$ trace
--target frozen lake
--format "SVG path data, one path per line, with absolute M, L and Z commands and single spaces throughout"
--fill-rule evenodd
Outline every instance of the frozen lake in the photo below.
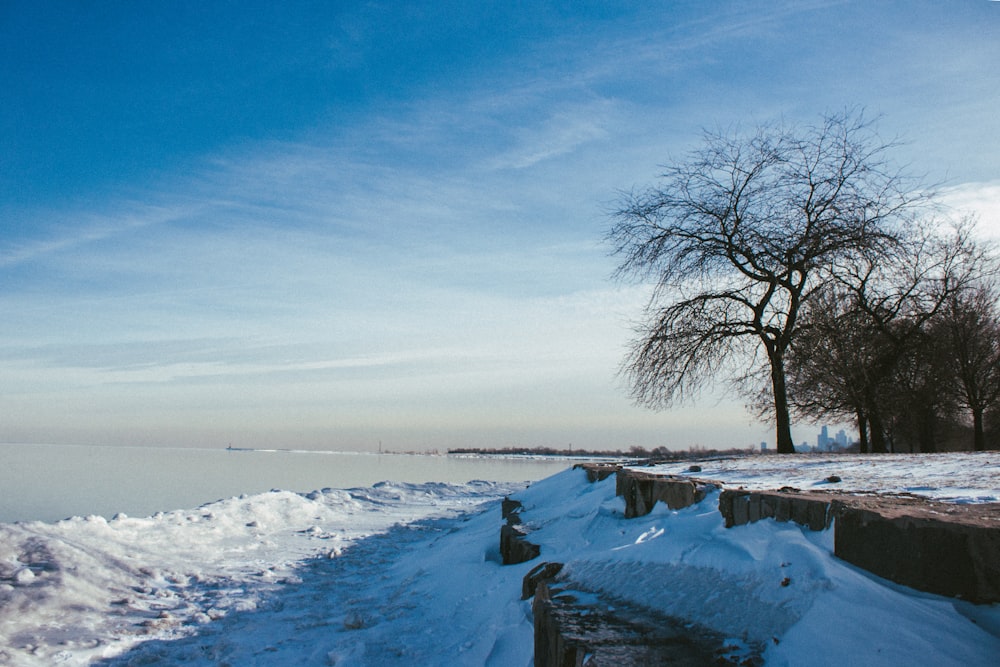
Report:
M 73 516 L 99 515 L 109 519 L 119 512 L 132 516 L 148 516 L 156 512 L 194 507 L 223 498 L 278 489 L 303 492 L 326 488 L 366 487 L 381 481 L 463 483 L 472 480 L 514 482 L 539 480 L 572 465 L 573 461 L 545 459 L 269 450 L 240 450 L 183 448 L 0 444 L 0 523 L 31 520 L 54 521 Z

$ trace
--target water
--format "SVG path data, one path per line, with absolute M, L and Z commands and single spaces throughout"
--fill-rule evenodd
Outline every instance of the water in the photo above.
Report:
M 343 488 L 369 486 L 380 481 L 463 483 L 475 479 L 497 481 L 534 481 L 563 470 L 573 462 L 542 459 L 254 450 L 241 450 L 178 448 L 0 444 L 0 522 L 37 520 L 54 521 L 71 516 L 99 515 L 109 518 L 118 513 L 144 517 L 159 511 L 189 508 L 223 498 L 278 489 L 305 492 L 326 487 Z

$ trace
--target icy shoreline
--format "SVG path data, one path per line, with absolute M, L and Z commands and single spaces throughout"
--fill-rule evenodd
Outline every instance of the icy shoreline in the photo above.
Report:
M 307 494 L 278 491 L 217 501 L 193 510 L 178 510 L 140 519 L 120 515 L 109 521 L 99 516 L 77 517 L 54 523 L 29 522 L 0 525 L 0 663 L 7 665 L 90 664 L 91 660 L 114 657 L 149 639 L 167 640 L 190 635 L 233 614 L 250 612 L 285 588 L 301 583 L 300 570 L 314 562 L 335 559 L 354 544 L 421 521 L 461 515 L 524 485 L 477 482 L 463 485 L 382 483 L 365 489 L 315 491 Z
M 976 606 L 891 585 L 832 558 L 829 532 L 810 533 L 792 525 L 767 522 L 725 530 L 713 496 L 686 510 L 671 511 L 658 504 L 649 515 L 627 520 L 611 479 L 589 485 L 582 470 L 568 470 L 528 487 L 506 484 L 382 484 L 366 489 L 265 493 L 142 518 L 77 518 L 56 523 L 0 524 L 0 662 L 17 667 L 58 664 L 319 665 L 531 665 L 533 644 L 530 602 L 520 601 L 521 579 L 537 562 L 503 567 L 499 561 L 500 498 L 510 493 L 525 505 L 524 516 L 545 559 L 565 562 L 567 574 L 630 602 L 693 621 L 761 648 L 767 665 L 878 664 L 989 665 L 1000 652 L 1000 605 Z M 966 500 L 996 496 L 1000 455 L 887 457 L 872 465 L 862 462 L 843 478 L 871 489 L 895 477 L 905 486 Z M 754 457 L 748 462 L 703 461 L 701 476 L 736 475 L 822 481 L 814 457 Z M 710 466 L 752 465 L 771 467 L 727 472 Z M 835 462 L 843 472 L 854 458 Z

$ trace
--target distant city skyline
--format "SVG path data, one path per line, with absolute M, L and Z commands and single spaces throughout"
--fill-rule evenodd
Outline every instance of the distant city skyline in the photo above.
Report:
M 819 433 L 816 437 L 816 448 L 820 451 L 829 451 L 835 447 L 841 449 L 848 447 L 851 443 L 856 441 L 853 437 L 849 438 L 845 429 L 839 429 L 834 436 L 829 436 L 829 429 L 828 425 L 823 425 Z
M 617 284 L 604 238 L 619 193 L 654 182 L 663 165 L 698 146 L 702 129 L 750 128 L 764 122 L 812 123 L 823 113 L 862 105 L 888 140 L 898 137 L 897 162 L 940 187 L 945 203 L 980 216 L 983 236 L 1000 237 L 1000 2 L 878 2 L 466 3 L 119 3 L 104 5 L 11 0 L 0 11 L 1 86 L 0 153 L 0 442 L 31 442 L 357 450 L 524 446 L 606 449 L 754 447 L 774 434 L 721 385 L 668 412 L 633 406 L 617 372 L 652 286 Z M 792 431 L 795 442 L 812 441 L 816 427 L 803 422 Z

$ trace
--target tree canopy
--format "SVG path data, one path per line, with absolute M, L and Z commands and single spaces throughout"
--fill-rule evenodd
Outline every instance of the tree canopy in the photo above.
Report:
M 825 286 L 800 314 L 799 333 L 788 360 L 793 404 L 800 414 L 810 417 L 856 418 L 862 451 L 879 453 L 910 448 L 935 452 L 940 424 L 952 419 L 969 394 L 958 389 L 958 355 L 966 353 L 965 377 L 971 382 L 973 416 L 978 405 L 980 423 L 986 403 L 996 402 L 990 386 L 989 345 L 985 332 L 996 312 L 988 307 L 990 297 L 982 292 L 982 278 L 990 272 L 991 260 L 972 237 L 972 227 L 966 220 L 950 226 L 925 220 L 912 226 L 893 252 L 880 257 L 855 256 L 839 262 L 833 283 Z M 980 378 L 987 383 L 981 387 L 975 386 Z M 984 350 L 973 350 L 982 343 Z
M 896 252 L 923 197 L 887 159 L 892 144 L 881 140 L 861 110 L 828 115 L 813 126 L 764 125 L 751 132 L 705 132 L 701 147 L 666 167 L 657 185 L 623 195 L 608 235 L 615 254 L 621 257 L 618 277 L 653 282 L 652 294 L 622 369 L 635 401 L 656 408 L 667 408 L 720 377 L 728 378 L 745 392 L 759 392 L 762 385 L 771 394 L 778 452 L 793 453 L 785 361 L 799 328 L 799 313 L 824 287 L 837 283 L 838 271 L 859 256 L 875 261 Z

